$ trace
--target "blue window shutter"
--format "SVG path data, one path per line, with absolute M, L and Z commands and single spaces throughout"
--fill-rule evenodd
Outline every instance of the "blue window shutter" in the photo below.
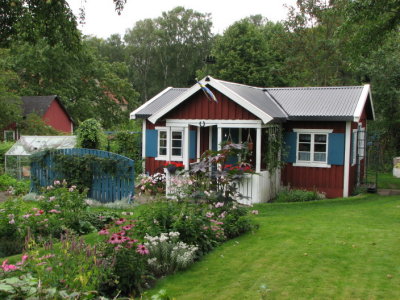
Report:
M 189 158 L 192 159 L 196 159 L 197 147 L 197 132 L 194 130 L 190 130 L 189 135 L 190 135 L 189 144 L 190 142 L 189 149 Z
M 158 147 L 158 134 L 157 130 L 147 129 L 146 132 L 146 157 L 157 157 Z
M 328 153 L 328 164 L 333 165 L 344 165 L 345 142 L 345 134 L 343 133 L 330 133 L 328 139 L 329 146 Z
M 295 132 L 285 132 L 284 135 L 284 143 L 283 160 L 288 163 L 292 163 L 296 162 L 296 149 L 297 137 L 297 133 Z

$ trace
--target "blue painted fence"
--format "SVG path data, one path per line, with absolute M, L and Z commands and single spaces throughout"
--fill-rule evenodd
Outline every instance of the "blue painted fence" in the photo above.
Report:
M 118 172 L 115 174 L 111 174 L 94 169 L 93 176 L 92 186 L 88 193 L 88 197 L 104 203 L 107 202 L 113 202 L 125 198 L 133 198 L 135 189 L 134 182 L 135 175 L 134 172 L 134 160 L 128 158 L 114 153 L 94 149 L 75 148 L 71 149 L 62 149 L 51 152 L 43 157 L 43 163 L 31 162 L 31 177 L 32 179 L 31 188 L 34 192 L 36 189 L 36 184 L 42 187 L 45 187 L 53 184 L 54 180 L 62 180 L 63 176 L 61 172 L 55 170 L 54 154 L 52 153 L 58 154 L 80 156 L 90 155 L 105 158 L 113 159 L 117 161 L 117 167 L 123 169 L 125 172 Z

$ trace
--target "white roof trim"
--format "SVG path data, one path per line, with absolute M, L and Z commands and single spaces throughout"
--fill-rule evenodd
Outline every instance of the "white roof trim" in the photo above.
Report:
M 220 83 L 219 81 L 215 79 L 210 76 L 207 76 L 199 82 L 205 85 L 208 84 L 228 97 L 258 117 L 262 120 L 264 124 L 270 122 L 273 118 L 252 104 L 251 103 Z M 178 97 L 168 105 L 159 111 L 153 114 L 148 120 L 153 123 L 156 123 L 158 119 L 173 109 L 188 98 L 202 88 L 197 83 L 194 85 L 185 92 Z M 209 81 L 204 80 L 208 77 Z
M 372 111 L 373 115 L 373 119 L 375 119 L 375 115 L 374 108 L 373 106 L 371 93 L 370 86 L 369 84 L 365 84 L 362 91 L 355 110 L 354 113 L 354 122 L 359 122 L 362 113 L 367 101 L 369 95 Z
M 164 94 L 173 88 L 174 87 L 168 87 L 162 91 L 149 100 L 132 112 L 130 114 L 130 119 L 136 119 L 136 113 L 146 107 L 151 103 Z
M 271 121 L 273 118 L 269 115 L 248 101 L 222 84 L 217 80 L 209 76 L 210 80 L 211 79 L 208 83 L 216 89 L 220 91 L 228 97 L 256 116 L 260 118 L 263 122 L 265 124 Z
M 201 89 L 200 85 L 196 83 L 195 85 L 194 85 L 183 93 L 169 104 L 168 105 L 152 115 L 148 120 L 154 124 L 158 121 L 157 120 L 170 111 L 189 97 Z M 203 80 L 199 81 L 203 84 L 207 83 Z

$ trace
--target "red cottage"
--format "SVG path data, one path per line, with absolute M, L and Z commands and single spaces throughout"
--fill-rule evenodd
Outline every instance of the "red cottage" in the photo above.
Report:
M 51 126 L 55 129 L 62 132 L 70 134 L 73 133 L 73 122 L 70 116 L 65 108 L 62 104 L 58 96 L 54 95 L 50 96 L 24 96 L 21 98 L 22 102 L 22 109 L 24 117 L 31 113 L 35 113 L 41 117 L 46 124 Z M 19 139 L 19 134 L 15 123 L 8 127 L 4 131 L 3 136 L 5 140 L 15 139 Z
M 362 179 L 365 172 L 365 143 L 367 120 L 374 120 L 374 114 L 370 86 L 271 88 L 254 87 L 215 79 L 209 76 L 199 81 L 215 95 L 217 101 L 211 101 L 198 83 L 189 88 L 167 88 L 130 114 L 130 119 L 143 118 L 143 157 L 145 161 L 145 171 L 151 174 L 161 169 L 166 160 L 182 162 L 188 170 L 191 162 L 195 162 L 206 149 L 219 149 L 221 142 L 229 138 L 238 143 L 250 140 L 254 143 L 253 164 L 257 174 L 250 178 L 252 203 L 264 202 L 273 198 L 281 183 L 295 188 L 312 189 L 325 193 L 327 197 L 347 197 Z M 285 166 L 273 174 L 269 174 L 263 161 L 266 131 L 271 125 L 281 127 L 284 133 L 285 149 L 284 154 Z

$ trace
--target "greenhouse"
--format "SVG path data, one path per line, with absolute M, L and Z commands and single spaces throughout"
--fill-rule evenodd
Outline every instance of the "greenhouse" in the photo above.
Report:
M 10 175 L 19 179 L 30 177 L 30 155 L 49 149 L 63 149 L 74 148 L 76 144 L 76 136 L 23 136 L 5 153 L 5 172 Z

